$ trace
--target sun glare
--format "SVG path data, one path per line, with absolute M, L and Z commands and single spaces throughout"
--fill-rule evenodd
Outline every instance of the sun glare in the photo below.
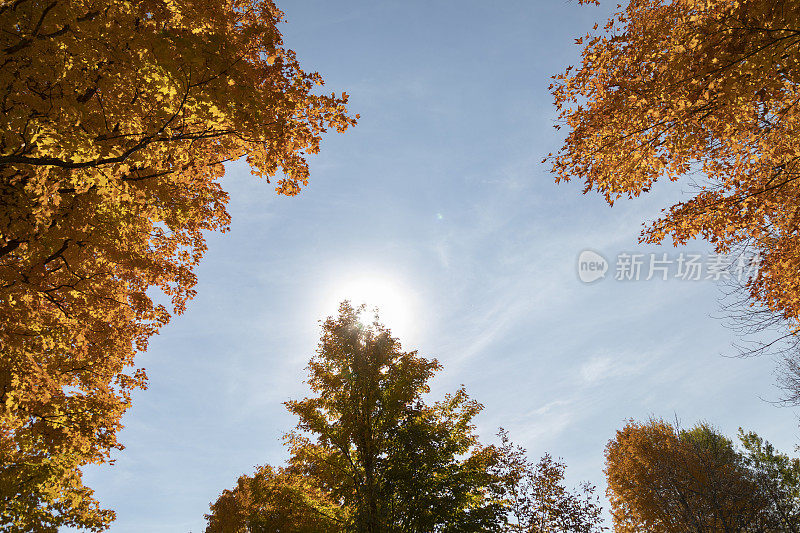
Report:
M 414 325 L 414 297 L 410 290 L 394 280 L 380 276 L 371 275 L 367 276 L 357 276 L 336 284 L 331 290 L 326 302 L 324 312 L 326 316 L 335 314 L 341 301 L 348 300 L 355 306 L 366 304 L 367 312 L 364 317 L 365 322 L 371 322 L 373 309 L 377 307 L 379 312 L 380 321 L 390 329 L 393 335 L 403 340 L 413 333 Z

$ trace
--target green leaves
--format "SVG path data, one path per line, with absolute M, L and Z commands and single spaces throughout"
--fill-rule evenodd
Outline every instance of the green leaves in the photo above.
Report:
M 593 497 L 594 487 L 583 486 L 573 493 L 563 487 L 564 465 L 547 456 L 534 466 L 525 457 L 524 449 L 513 447 L 503 432 L 501 447 L 480 444 L 473 421 L 484 408 L 462 388 L 431 404 L 427 402 L 428 382 L 441 365 L 401 348 L 399 341 L 376 319 L 370 324 L 363 323 L 365 309 L 342 302 L 338 316 L 326 319 L 317 353 L 310 362 L 308 383 L 314 395 L 304 399 L 284 402 L 290 412 L 298 417 L 297 430 L 285 436 L 290 455 L 286 469 L 260 469 L 253 477 L 243 476 L 234 491 L 225 491 L 210 508 L 208 533 L 260 531 L 258 523 L 281 524 L 281 531 L 297 533 L 305 531 L 295 519 L 283 518 L 284 522 L 268 522 L 297 512 L 305 516 L 324 516 L 326 521 L 319 531 L 363 533 L 425 532 L 448 533 L 534 531 L 593 533 L 601 531 L 600 506 Z M 251 487 L 265 473 L 284 484 L 259 497 Z M 289 485 L 302 488 L 303 497 L 276 504 L 275 494 L 284 493 Z
M 478 445 L 471 421 L 482 409 L 479 403 L 470 400 L 463 389 L 432 406 L 426 404 L 421 395 L 428 391 L 427 382 L 440 367 L 437 361 L 422 358 L 415 352 L 404 352 L 389 330 L 376 322 L 368 326 L 362 323 L 363 307 L 355 309 L 344 301 L 337 318 L 330 317 L 324 324 L 318 352 L 309 365 L 309 384 L 315 396 L 299 401 L 286 402 L 287 408 L 299 417 L 298 430 L 308 434 L 313 440 L 296 433 L 290 436 L 293 468 L 314 480 L 315 485 L 327 487 L 333 500 L 342 501 L 350 517 L 347 531 L 486 531 L 497 525 L 503 516 L 498 503 L 492 499 L 492 487 L 496 480 L 488 473 L 485 458 L 486 450 Z

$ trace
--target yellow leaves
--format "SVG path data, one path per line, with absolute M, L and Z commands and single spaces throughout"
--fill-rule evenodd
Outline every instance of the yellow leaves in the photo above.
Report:
M 71 469 L 106 460 L 110 450 L 119 446 L 115 436 L 133 388 L 146 386 L 143 372 L 124 373 L 148 338 L 169 321 L 169 310 L 153 303 L 150 296 L 159 289 L 171 299 L 173 313 L 180 313 L 194 293 L 194 268 L 205 250 L 204 232 L 225 229 L 230 219 L 225 207 L 228 198 L 217 182 L 224 170 L 220 162 L 246 156 L 266 178 L 282 170 L 290 177 L 278 192 L 295 195 L 308 180 L 308 169 L 301 154 L 315 151 L 327 126 L 341 131 L 356 123 L 345 110 L 346 97 L 312 95 L 310 90 L 321 77 L 303 72 L 292 51 L 284 50 L 275 24 L 281 15 L 271 2 L 238 3 L 208 2 L 201 7 L 182 0 L 147 6 L 137 2 L 100 5 L 91 0 L 56 3 L 45 19 L 54 31 L 68 24 L 71 30 L 21 46 L 18 32 L 32 32 L 42 13 L 39 3 L 21 3 L 11 16 L 0 18 L 0 50 L 22 46 L 0 68 L 0 77 L 9 95 L 4 105 L 0 175 L 4 185 L 0 197 L 0 341 L 5 351 L 0 366 L 0 390 L 7 391 L 0 401 L 14 404 L 0 420 L 0 432 L 11 444 L 34 443 L 20 463 L 39 469 L 42 458 L 57 460 Z M 44 521 L 55 500 L 44 498 L 44 492 L 60 490 L 69 500 L 71 492 L 56 479 L 25 487 Z M 53 431 L 46 419 L 31 420 L 31 411 L 69 420 L 68 430 Z M 109 514 L 92 512 L 80 520 L 108 520 Z M 273 67 L 267 73 L 261 57 L 273 56 Z M 142 8 L 153 9 L 151 18 L 140 19 Z
M 746 529 L 753 524 L 759 524 L 769 530 L 781 530 L 775 520 L 783 520 L 772 513 L 772 504 L 761 484 L 765 478 L 751 469 L 746 457 L 736 450 L 731 441 L 706 425 L 699 425 L 689 430 L 678 430 L 661 420 L 652 419 L 645 423 L 629 422 L 609 443 L 606 450 L 606 474 L 608 481 L 608 492 L 615 529 L 627 531 L 682 531 L 694 528 L 711 531 L 719 530 L 724 525 L 738 529 Z M 746 447 L 749 441 L 742 439 Z M 769 492 L 774 496 L 773 486 Z
M 242 475 L 232 490 L 225 490 L 210 507 L 211 513 L 205 516 L 209 523 L 206 530 L 210 533 L 224 533 L 254 529 L 266 531 L 289 531 L 299 533 L 337 533 L 342 530 L 339 524 L 348 519 L 347 514 L 323 491 L 313 485 L 308 478 L 292 468 L 274 468 L 270 466 L 261 466 L 252 476 Z
M 800 20 L 800 12 L 789 2 L 780 2 L 768 10 L 763 3 L 693 2 L 689 0 L 665 4 L 645 2 L 630 4 L 618 21 L 626 24 L 608 39 L 584 41 L 583 62 L 577 70 L 567 70 L 551 88 L 561 124 L 569 126 L 563 148 L 550 160 L 557 182 L 580 176 L 587 190 L 598 190 L 610 204 L 621 195 L 634 196 L 647 191 L 655 180 L 663 176 L 674 179 L 701 169 L 708 192 L 716 192 L 713 203 L 701 195 L 685 205 L 678 204 L 644 232 L 643 240 L 658 243 L 669 236 L 681 243 L 696 237 L 706 238 L 720 248 L 731 248 L 758 234 L 756 242 L 749 242 L 765 257 L 761 272 L 751 285 L 753 298 L 796 323 L 800 322 L 800 285 L 794 280 L 800 267 L 800 244 L 795 235 L 798 187 L 790 176 L 799 171 L 800 142 L 796 134 L 800 119 L 797 62 L 788 63 L 788 46 L 797 46 L 800 40 L 782 32 L 782 28 L 795 27 Z M 755 21 L 752 31 L 729 31 L 723 20 Z M 776 28 L 771 33 L 760 28 Z

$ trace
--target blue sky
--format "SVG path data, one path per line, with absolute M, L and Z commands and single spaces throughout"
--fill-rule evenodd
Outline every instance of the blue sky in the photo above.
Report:
M 777 398 L 771 360 L 730 358 L 733 335 L 717 318 L 719 290 L 712 282 L 658 281 L 580 283 L 576 274 L 577 254 L 589 247 L 611 259 L 622 251 L 662 251 L 636 245 L 641 222 L 656 217 L 661 208 L 685 196 L 682 184 L 661 184 L 651 195 L 610 208 L 598 197 L 581 195 L 581 184 L 556 185 L 540 159 L 561 145 L 548 88 L 549 77 L 575 61 L 579 52 L 573 40 L 608 14 L 607 7 L 581 7 L 574 1 L 295 1 L 278 3 L 289 19 L 281 30 L 307 70 L 319 70 L 328 90 L 352 94 L 350 110 L 361 114 L 360 125 L 345 134 L 325 137 L 321 154 L 311 159 L 312 183 L 298 198 L 275 197 L 272 186 L 253 178 L 244 164 L 230 164 L 224 185 L 231 195 L 232 230 L 209 238 L 208 254 L 199 270 L 198 295 L 183 316 L 175 318 L 137 359 L 150 375 L 150 389 L 137 393 L 120 438 L 128 448 L 115 454 L 116 466 L 87 469 L 86 479 L 102 502 L 119 513 L 112 532 L 202 532 L 209 503 L 257 464 L 280 464 L 286 457 L 280 437 L 294 425 L 281 402 L 306 395 L 304 367 L 316 348 L 320 319 L 333 312 L 336 298 L 374 287 L 388 326 L 395 330 L 405 347 L 439 359 L 445 369 L 433 380 L 433 399 L 463 384 L 486 408 L 476 421 L 482 438 L 490 443 L 500 425 L 535 458 L 548 451 L 567 460 L 569 484 L 588 479 L 603 489 L 603 447 L 628 418 L 677 417 L 686 425 L 706 419 L 731 436 L 739 426 L 753 429 L 785 451 L 792 451 L 798 436 L 796 412 L 763 401 Z M 706 251 L 701 242 L 685 250 Z

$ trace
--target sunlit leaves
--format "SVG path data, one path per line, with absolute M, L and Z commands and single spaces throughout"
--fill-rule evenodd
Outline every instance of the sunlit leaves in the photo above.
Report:
M 298 431 L 289 436 L 291 468 L 327 490 L 332 500 L 341 502 L 347 511 L 346 531 L 491 531 L 502 522 L 505 511 L 500 500 L 501 485 L 491 469 L 499 458 L 495 448 L 481 446 L 474 432 L 473 419 L 483 408 L 462 389 L 431 405 L 425 402 L 422 395 L 428 391 L 428 381 L 440 367 L 437 361 L 425 359 L 414 352 L 403 352 L 399 342 L 379 323 L 363 325 L 360 315 L 364 309 L 354 309 L 346 301 L 340 308 L 340 316 L 325 321 L 318 352 L 309 365 L 309 384 L 314 395 L 303 400 L 286 402 L 288 409 L 299 418 Z
M 228 228 L 227 196 L 219 184 L 224 162 L 245 157 L 255 173 L 268 179 L 277 175 L 277 192 L 294 196 L 309 181 L 305 154 L 317 152 L 322 134 L 329 129 L 341 131 L 355 122 L 345 112 L 346 95 L 321 95 L 313 91 L 323 82 L 318 74 L 303 72 L 292 51 L 284 48 L 277 26 L 282 14 L 269 0 L 99 2 L 91 0 L 52 3 L 33 0 L 0 3 L 0 258 L 0 405 L 0 506 L 27 504 L 29 512 L 46 513 L 52 507 L 51 521 L 89 525 L 108 521 L 109 515 L 92 511 L 90 493 L 79 485 L 78 466 L 108 460 L 110 450 L 121 447 L 115 436 L 132 390 L 145 384 L 144 371 L 135 369 L 134 355 L 194 295 L 195 267 L 205 251 L 204 233 Z M 75 520 L 55 508 L 60 497 L 87 511 Z M 51 479 L 42 474 L 49 463 L 55 464 Z
M 242 476 L 234 490 L 226 490 L 211 506 L 207 532 L 278 531 L 302 533 L 309 518 L 316 520 L 316 531 L 346 533 L 433 532 L 439 533 L 498 532 L 598 533 L 603 530 L 601 512 L 592 487 L 584 483 L 577 491 L 568 491 L 563 484 L 565 465 L 546 455 L 535 465 L 528 460 L 523 449 L 512 444 L 501 430 L 501 446 L 480 444 L 473 422 L 484 406 L 469 397 L 464 387 L 436 402 L 427 403 L 428 382 L 440 365 L 413 352 L 404 352 L 398 340 L 377 319 L 371 324 L 363 323 L 364 307 L 356 308 L 343 301 L 338 316 L 326 319 L 318 351 L 309 364 L 310 397 L 284 403 L 298 418 L 297 430 L 285 436 L 291 454 L 285 469 L 260 468 L 254 476 Z
M 337 505 L 328 500 L 322 491 L 310 484 L 309 480 L 293 473 L 288 469 L 262 466 L 252 476 L 242 475 L 233 490 L 225 490 L 210 507 L 210 514 L 205 515 L 208 522 L 206 533 L 238 533 L 279 531 L 285 533 L 342 533 L 341 522 L 347 519 Z
M 800 102 L 800 6 L 797 2 L 750 0 L 633 0 L 610 20 L 603 30 L 590 32 L 583 40 L 582 63 L 575 69 L 569 67 L 551 86 L 559 116 L 568 133 L 562 149 L 551 159 L 557 180 L 581 179 L 586 191 L 598 191 L 610 204 L 622 197 L 634 197 L 649 191 L 658 178 L 677 180 L 688 175 L 695 177 L 692 197 L 669 208 L 641 233 L 644 242 L 660 242 L 670 237 L 677 244 L 698 237 L 709 240 L 721 254 L 749 245 L 763 257 L 761 268 L 748 284 L 751 298 L 789 320 L 795 330 L 800 319 L 800 250 L 798 198 Z
M 606 447 L 606 473 L 615 531 L 627 532 L 656 531 L 665 533 L 691 531 L 795 531 L 800 524 L 798 509 L 798 465 L 773 449 L 754 434 L 741 434 L 745 452 L 737 450 L 732 442 L 704 424 L 681 432 L 660 419 L 641 424 L 633 422 L 626 425 Z

